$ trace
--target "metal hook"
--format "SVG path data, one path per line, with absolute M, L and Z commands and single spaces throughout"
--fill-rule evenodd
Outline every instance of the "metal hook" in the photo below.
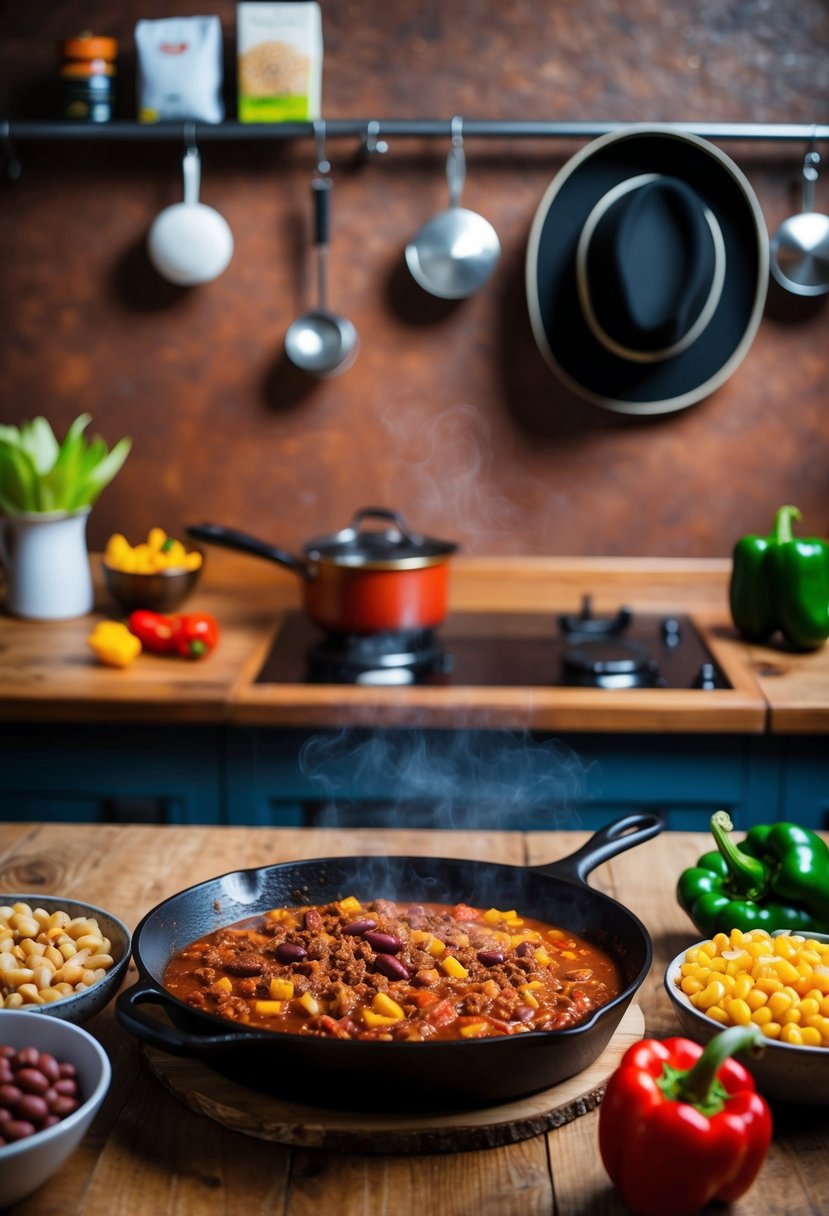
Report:
M 0 126 L 0 133 L 5 155 L 5 168 L 7 179 L 14 182 L 22 176 L 22 166 L 15 147 L 12 141 L 10 131 L 10 124 L 8 120 L 4 120 Z
M 317 171 L 320 175 L 329 173 L 331 166 L 326 154 L 325 139 L 326 127 L 325 120 L 320 118 L 315 120 L 313 125 L 316 149 Z
M 193 152 L 198 153 L 198 149 L 196 135 L 196 125 L 194 121 L 189 120 L 184 123 L 183 130 L 183 137 L 185 152 Z
M 367 125 L 366 131 L 362 140 L 362 151 L 368 157 L 384 154 L 388 151 L 388 142 L 379 138 L 380 128 L 380 123 L 376 120 L 370 120 Z

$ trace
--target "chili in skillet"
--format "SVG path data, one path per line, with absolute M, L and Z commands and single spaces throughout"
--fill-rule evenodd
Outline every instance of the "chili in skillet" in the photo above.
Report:
M 276 1031 L 350 1039 L 410 1041 L 477 1038 L 575 1026 L 620 993 L 623 986 L 615 961 L 593 944 L 565 930 L 513 911 L 431 903 L 408 906 L 380 898 L 363 904 L 352 896 L 326 905 L 278 908 L 224 927 L 188 945 L 171 959 L 163 975 L 165 988 L 192 1007 L 243 1024 Z

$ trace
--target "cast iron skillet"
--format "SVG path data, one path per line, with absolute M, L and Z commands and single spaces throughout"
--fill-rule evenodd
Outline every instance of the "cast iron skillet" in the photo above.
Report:
M 282 1097 L 322 1107 L 386 1112 L 464 1109 L 506 1102 L 544 1089 L 583 1070 L 602 1052 L 652 965 L 652 942 L 642 922 L 619 902 L 587 886 L 586 876 L 600 864 L 659 833 L 664 825 L 656 815 L 638 814 L 622 818 L 597 831 L 581 849 L 550 865 L 526 867 L 459 859 L 419 857 L 343 857 L 292 862 L 233 872 L 190 887 L 159 904 L 144 917 L 133 935 L 133 956 L 140 977 L 135 985 L 118 996 L 117 1018 L 131 1034 L 165 1052 L 196 1058 L 238 1082 Z M 549 1032 L 529 1032 L 477 1040 L 422 1042 L 369 1042 L 287 1034 L 240 1026 L 190 1007 L 163 989 L 163 974 L 171 955 L 202 935 L 275 906 L 323 903 L 350 895 L 366 901 L 379 896 L 401 901 L 466 902 L 474 906 L 511 908 L 578 933 L 605 949 L 621 966 L 623 992 L 579 1027 Z M 145 1004 L 163 1005 L 172 1024 L 141 1008 Z

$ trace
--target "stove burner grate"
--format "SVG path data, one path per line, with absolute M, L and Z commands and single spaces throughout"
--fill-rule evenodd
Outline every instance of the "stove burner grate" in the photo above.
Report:
M 603 688 L 617 688 L 658 687 L 659 683 L 658 665 L 647 647 L 634 642 L 612 638 L 590 638 L 575 643 L 562 653 L 562 667 L 566 682 L 573 685 Z

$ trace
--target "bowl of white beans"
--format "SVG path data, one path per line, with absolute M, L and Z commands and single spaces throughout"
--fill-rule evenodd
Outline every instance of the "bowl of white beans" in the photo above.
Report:
M 40 1013 L 76 1023 L 83 1023 L 102 1009 L 117 993 L 128 965 L 131 951 L 131 937 L 126 925 L 111 913 L 86 902 L 57 896 L 0 893 L 0 1010 L 21 1010 L 32 1013 Z
M 80 1143 L 105 1099 L 111 1080 L 111 1067 L 107 1054 L 96 1039 L 81 1027 L 59 1019 L 39 1017 L 36 1012 L 0 1010 L 0 1205 L 14 1204 L 49 1182 Z M 60 1205 L 57 1192 L 51 1196 L 51 1203 Z
M 765 1097 L 807 1104 L 829 1103 L 829 934 L 754 929 L 746 933 L 735 929 L 729 934 L 720 933 L 686 948 L 669 963 L 664 982 L 682 1030 L 692 1039 L 705 1043 L 726 1026 L 755 1024 L 763 1033 L 763 1052 L 758 1056 L 737 1057 L 753 1075 L 757 1088 Z

